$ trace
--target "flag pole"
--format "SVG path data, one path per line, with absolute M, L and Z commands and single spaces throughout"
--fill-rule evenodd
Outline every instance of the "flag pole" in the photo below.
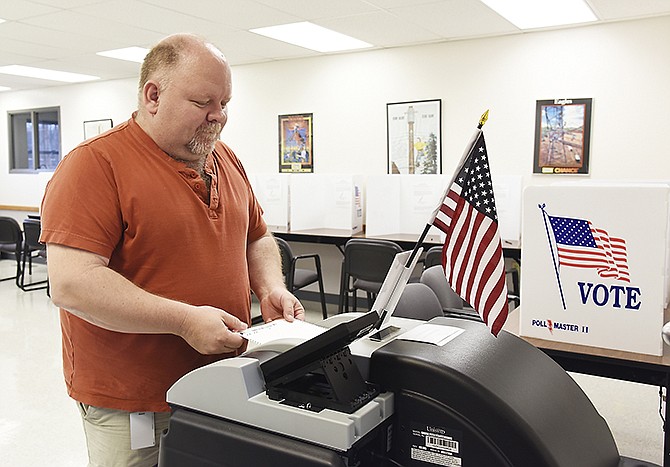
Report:
M 447 185 L 438 203 L 436 208 L 433 212 L 429 221 L 426 225 L 404 267 L 409 267 L 414 259 L 420 247 L 422 247 L 424 241 L 441 206 L 463 165 L 472 151 L 474 144 L 482 131 L 483 125 L 487 122 L 489 114 L 488 108 L 480 118 L 478 125 L 463 154 L 455 172 L 450 181 Z
M 567 309 L 563 292 L 562 288 L 562 284 L 560 279 L 560 275 L 554 253 L 553 247 L 552 245 L 547 222 L 547 217 L 548 215 L 545 210 L 546 204 L 538 204 L 538 206 L 542 212 L 548 241 L 550 249 L 555 272 L 558 285 L 559 291 L 561 298 L 564 311 Z

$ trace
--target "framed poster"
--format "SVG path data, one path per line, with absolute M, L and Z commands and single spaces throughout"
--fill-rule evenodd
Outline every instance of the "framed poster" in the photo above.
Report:
M 279 115 L 278 119 L 279 129 L 279 173 L 313 173 L 313 113 L 306 113 L 304 114 Z
M 534 173 L 549 174 L 589 174 L 589 166 L 590 131 L 592 98 L 584 99 L 569 99 L 537 100 L 536 107 L 535 141 L 534 158 Z
M 84 138 L 88 139 L 94 136 L 96 136 L 112 128 L 113 124 L 112 119 L 101 119 L 99 120 L 91 120 L 83 122 L 84 126 Z
M 420 101 L 392 103 L 387 104 L 387 174 L 442 174 L 441 145 L 441 99 Z

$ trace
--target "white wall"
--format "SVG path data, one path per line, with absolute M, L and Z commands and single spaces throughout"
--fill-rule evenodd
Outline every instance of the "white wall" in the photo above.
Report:
M 559 98 L 593 98 L 591 157 L 591 179 L 649 179 L 670 178 L 670 159 L 663 141 L 670 98 L 670 16 L 652 19 L 527 34 L 313 58 L 235 67 L 230 119 L 223 136 L 243 160 L 249 172 L 277 172 L 277 115 L 308 112 L 314 113 L 314 145 L 315 171 L 321 173 L 351 172 L 375 175 L 386 172 L 386 103 L 438 98 L 443 100 L 443 172 L 452 172 L 484 109 L 492 112 L 485 129 L 493 175 L 523 175 L 525 184 L 543 184 L 566 180 L 566 176 L 533 175 L 535 100 Z M 116 124 L 128 118 L 136 105 L 136 79 L 56 87 L 33 91 L 0 93 L 0 205 L 38 206 L 49 174 L 27 175 L 9 174 L 6 113 L 10 110 L 59 105 L 61 110 L 63 152 L 67 152 L 83 138 L 83 120 L 112 118 Z
M 526 183 L 550 183 L 566 176 L 531 176 L 534 145 L 535 102 L 540 99 L 593 97 L 591 179 L 656 177 L 669 167 L 667 152 L 657 141 L 666 126 L 666 111 L 670 102 L 670 17 L 583 28 L 343 55 L 239 67 L 235 69 L 235 88 L 231 119 L 224 136 L 244 157 L 249 171 L 276 170 L 277 148 L 277 115 L 283 113 L 314 112 L 315 172 L 358 171 L 369 174 L 386 173 L 386 102 L 439 98 L 443 100 L 443 165 L 445 174 L 453 170 L 483 111 L 490 108 L 491 116 L 485 128 L 493 173 L 527 175 Z
M 98 83 L 90 83 L 75 85 L 59 86 L 29 91 L 0 93 L 0 205 L 39 207 L 45 185 L 51 177 L 51 172 L 43 172 L 35 174 L 9 174 L 8 124 L 7 111 L 44 107 L 59 106 L 61 119 L 61 144 L 64 155 L 84 139 L 83 121 L 112 118 L 114 125 L 127 120 L 136 107 L 137 97 L 137 80 L 118 80 Z

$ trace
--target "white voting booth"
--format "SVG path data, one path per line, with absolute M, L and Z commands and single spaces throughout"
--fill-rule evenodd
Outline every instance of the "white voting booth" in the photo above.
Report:
M 451 179 L 451 175 L 394 175 L 368 176 L 366 190 L 366 236 L 381 236 L 391 234 L 412 234 L 418 237 L 438 205 L 445 190 Z M 517 247 L 520 243 L 522 178 L 518 176 L 495 176 L 493 182 L 500 229 L 503 246 Z M 444 233 L 432 226 L 425 241 L 436 243 L 444 243 Z
M 447 185 L 450 181 L 450 177 L 443 175 L 397 175 L 388 175 L 368 176 L 366 187 L 366 235 L 372 237 L 393 234 L 410 234 L 419 236 L 436 208 Z M 427 237 L 427 241 L 440 243 L 444 241 L 444 233 L 432 226 Z
M 330 229 L 345 230 L 353 234 L 363 230 L 363 210 L 362 175 L 318 174 L 257 174 L 249 177 L 255 194 L 264 211 L 264 219 L 271 230 L 291 230 Z
M 332 229 L 345 230 L 353 234 L 363 231 L 363 209 L 362 176 L 341 174 L 292 174 L 290 180 L 290 229 L 296 231 L 314 229 Z
M 525 189 L 523 199 L 520 335 L 530 337 L 652 355 L 662 355 L 663 345 L 661 334 L 668 297 L 668 235 L 670 186 L 666 184 L 603 183 L 599 184 L 584 183 L 546 186 L 533 186 Z
M 521 243 L 521 222 L 522 176 L 508 176 L 495 175 L 493 182 L 493 186 L 499 222 L 500 236 L 504 247 L 520 247 Z
M 290 218 L 289 215 L 289 174 L 257 174 L 249 177 L 254 192 L 264 212 L 264 218 L 268 226 L 272 230 L 288 230 Z

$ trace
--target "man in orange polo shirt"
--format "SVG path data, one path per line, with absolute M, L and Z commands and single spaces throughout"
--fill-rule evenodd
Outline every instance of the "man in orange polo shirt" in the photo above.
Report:
M 168 426 L 169 408 L 165 400 L 166 391 L 178 378 L 198 367 L 239 353 L 245 341 L 235 332 L 246 328 L 250 321 L 250 289 L 259 297 L 263 319 L 304 319 L 304 308 L 284 286 L 279 254 L 240 161 L 218 137 L 227 120 L 227 105 L 232 95 L 231 70 L 222 53 L 212 45 L 193 35 L 179 34 L 162 39 L 147 55 L 141 69 L 138 109 L 128 121 L 99 136 L 82 143 L 64 158 L 48 184 L 42 207 L 42 239 L 47 245 L 52 298 L 61 309 L 64 373 L 69 394 L 78 403 L 84 422 L 90 466 L 155 466 L 160 432 Z

